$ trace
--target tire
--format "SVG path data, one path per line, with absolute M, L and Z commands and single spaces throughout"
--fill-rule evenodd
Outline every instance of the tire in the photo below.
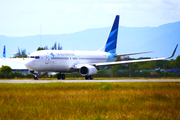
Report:
M 89 78 L 89 76 L 85 76 L 85 79 L 88 80 Z
M 38 80 L 38 76 L 36 74 L 34 77 L 34 80 Z
M 61 78 L 61 74 L 57 74 L 57 79 L 60 80 Z
M 93 80 L 93 76 L 88 77 L 91 79 L 89 80 Z
M 65 80 L 65 74 L 60 75 L 62 76 L 62 80 Z

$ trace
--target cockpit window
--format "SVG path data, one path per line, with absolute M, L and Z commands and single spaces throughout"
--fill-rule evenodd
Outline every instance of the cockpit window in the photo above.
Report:
M 39 59 L 41 57 L 37 56 L 28 56 L 28 58 L 32 58 Z

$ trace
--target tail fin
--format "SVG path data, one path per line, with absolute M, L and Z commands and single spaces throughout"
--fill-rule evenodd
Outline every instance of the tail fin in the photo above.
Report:
M 105 52 L 116 53 L 116 49 L 117 41 L 118 34 L 119 20 L 119 15 L 116 15 L 116 17 L 114 21 L 113 25 L 109 34 L 107 41 L 105 45 Z
M 3 58 L 6 58 L 6 50 L 4 45 L 3 54 Z

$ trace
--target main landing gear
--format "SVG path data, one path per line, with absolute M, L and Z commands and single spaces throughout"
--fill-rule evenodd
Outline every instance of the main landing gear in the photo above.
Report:
M 88 80 L 88 79 L 93 80 L 93 76 L 85 76 L 85 79 Z
M 65 74 L 63 74 L 59 73 L 58 75 L 57 73 L 57 79 L 60 80 L 60 79 L 64 80 L 65 78 Z

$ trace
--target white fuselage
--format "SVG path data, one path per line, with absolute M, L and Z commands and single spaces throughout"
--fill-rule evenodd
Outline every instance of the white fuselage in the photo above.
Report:
M 37 51 L 33 53 L 31 53 L 28 57 L 28 59 L 32 59 L 30 61 L 25 64 L 27 68 L 33 71 L 48 72 L 71 72 L 71 68 L 76 66 L 77 65 L 85 64 L 98 63 L 113 61 L 114 61 L 114 56 L 109 53 L 104 52 L 100 51 L 80 51 L 62 50 L 44 50 L 40 51 Z

